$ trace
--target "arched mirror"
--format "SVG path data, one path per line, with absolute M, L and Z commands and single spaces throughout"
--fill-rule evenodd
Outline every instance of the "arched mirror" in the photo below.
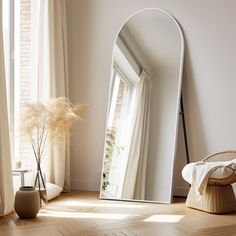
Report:
M 176 148 L 180 99 L 184 48 L 184 42 L 181 30 L 175 19 L 166 11 L 159 9 L 145 9 L 135 14 L 126 21 L 119 33 L 114 45 L 110 89 L 109 105 L 108 109 L 104 155 L 100 197 L 104 199 L 109 199 L 151 201 L 170 203 L 172 198 L 173 171 Z

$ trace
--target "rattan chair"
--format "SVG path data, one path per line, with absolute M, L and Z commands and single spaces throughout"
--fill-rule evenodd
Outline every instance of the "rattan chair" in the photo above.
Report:
M 195 190 L 193 187 L 190 188 L 186 202 L 186 205 L 189 207 L 194 208 L 211 213 L 217 213 L 217 214 L 233 212 L 236 211 L 236 200 L 234 192 L 232 186 L 232 184 L 236 182 L 236 173 L 235 169 L 231 169 L 231 175 L 226 178 L 209 178 L 207 186 L 206 191 L 199 199 Z M 226 151 L 224 152 L 216 153 L 206 157 L 201 161 L 207 162 L 224 161 L 228 161 L 232 160 L 236 158 L 236 151 Z

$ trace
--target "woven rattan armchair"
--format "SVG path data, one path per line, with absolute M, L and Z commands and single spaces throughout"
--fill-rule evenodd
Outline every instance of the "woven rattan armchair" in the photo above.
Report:
M 220 178 L 220 176 L 216 178 L 209 178 L 207 186 L 206 191 L 199 199 L 194 188 L 192 187 L 190 188 L 186 202 L 186 205 L 189 207 L 194 208 L 205 211 L 211 213 L 225 213 L 232 212 L 236 211 L 236 200 L 234 192 L 231 184 L 236 183 L 236 173 L 235 169 L 231 169 L 231 175 L 226 178 Z M 206 157 L 201 161 L 208 162 L 213 162 L 220 161 L 220 162 L 232 160 L 236 158 L 236 151 L 226 151 L 224 152 L 216 153 Z

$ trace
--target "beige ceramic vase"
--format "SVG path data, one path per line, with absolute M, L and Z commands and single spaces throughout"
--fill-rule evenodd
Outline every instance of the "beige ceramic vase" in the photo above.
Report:
M 36 216 L 39 211 L 40 207 L 40 199 L 39 192 L 32 186 L 23 186 L 25 187 L 20 187 L 20 188 L 16 193 L 15 198 L 15 202 L 14 207 L 17 214 L 20 218 L 32 218 L 36 217 Z

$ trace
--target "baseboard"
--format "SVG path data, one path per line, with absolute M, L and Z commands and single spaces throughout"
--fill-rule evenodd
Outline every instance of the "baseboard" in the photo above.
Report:
M 187 195 L 189 191 L 190 187 L 187 187 L 178 186 L 174 187 L 173 191 L 173 195 L 176 196 L 187 197 Z M 234 193 L 236 197 L 236 189 L 234 186 Z
M 176 196 L 187 197 L 187 195 L 189 191 L 190 187 L 177 186 L 173 188 L 173 196 Z
M 78 190 L 95 191 L 99 191 L 100 189 L 100 182 L 93 180 L 86 180 L 76 179 L 72 179 L 71 182 L 71 189 L 74 190 Z
M 232 184 L 235 196 L 236 196 L 236 183 L 235 183 L 233 184 Z
M 71 182 L 71 189 L 74 190 L 78 190 L 95 191 L 100 191 L 100 182 L 91 180 L 84 180 L 72 179 Z M 190 187 L 177 186 L 173 188 L 173 195 L 176 196 L 187 197 L 188 192 Z M 236 189 L 234 189 L 234 192 L 236 196 Z

